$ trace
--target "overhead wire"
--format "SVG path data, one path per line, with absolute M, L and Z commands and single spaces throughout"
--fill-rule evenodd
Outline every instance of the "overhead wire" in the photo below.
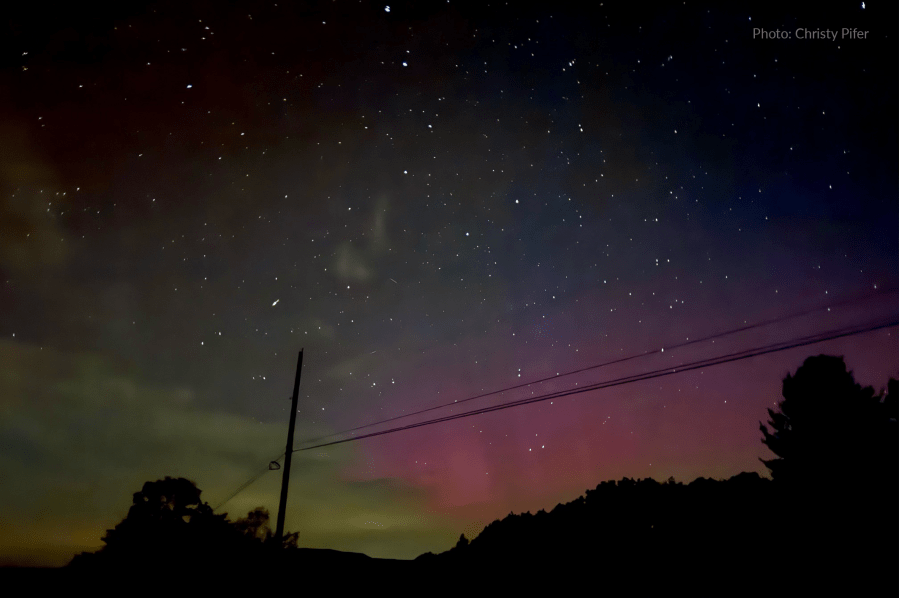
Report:
M 213 511 L 217 511 L 237 495 L 248 487 L 258 479 L 265 473 L 271 469 L 271 463 L 276 463 L 286 455 L 286 451 L 280 454 L 279 456 L 274 459 L 270 460 L 269 464 L 265 468 L 242 484 L 224 500 L 215 507 L 214 507 Z
M 478 399 L 557 379 L 595 369 L 612 365 L 663 352 L 664 349 L 672 350 L 703 342 L 720 338 L 749 330 L 782 322 L 818 312 L 859 302 L 880 296 L 884 296 L 899 291 L 899 287 L 892 287 L 872 293 L 868 293 L 852 297 L 811 309 L 802 310 L 711 335 L 624 357 L 550 376 L 522 383 L 455 401 L 438 405 L 409 413 L 385 419 L 337 432 L 302 441 L 299 444 L 315 443 L 325 439 L 391 422 L 436 410 L 457 405 Z
M 722 364 L 835 339 L 894 326 L 899 326 L 899 318 L 863 327 L 845 328 L 782 342 L 677 366 L 594 384 L 574 389 L 569 389 L 496 405 L 377 432 L 293 450 L 296 452 L 340 444 L 393 433 L 434 424 L 547 400 L 614 386 L 666 376 L 693 370 Z

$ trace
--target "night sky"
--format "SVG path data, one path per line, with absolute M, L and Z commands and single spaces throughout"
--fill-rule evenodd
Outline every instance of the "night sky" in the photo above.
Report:
M 142 483 L 169 475 L 191 478 L 214 507 L 284 450 L 297 353 L 304 348 L 296 443 L 505 387 L 645 352 L 650 356 L 465 403 L 473 408 L 679 364 L 889 316 L 896 312 L 899 243 L 896 2 L 843 2 L 833 8 L 758 10 L 749 3 L 671 3 L 667 10 L 635 2 L 522 5 L 516 2 L 187 2 L 14 7 L 4 23 L 0 92 L 0 564 L 64 565 L 77 551 L 97 549 L 104 531 L 122 520 Z M 603 480 L 648 477 L 684 481 L 766 470 L 759 423 L 780 396 L 782 378 L 818 352 L 844 356 L 859 383 L 881 389 L 899 370 L 896 327 L 801 348 L 373 438 L 294 453 L 286 528 L 300 533 L 300 544 L 400 559 L 449 549 L 463 531 L 470 539 L 495 518 L 573 500 Z M 234 519 L 259 505 L 277 513 L 280 472 L 269 472 L 221 508 Z M 819 308 L 803 317 L 666 352 L 656 350 L 779 316 Z M 446 409 L 392 423 L 403 424 L 452 412 Z M 873 298 L 827 309 L 831 303 L 867 295 Z M 764 40 L 753 28 L 790 36 Z

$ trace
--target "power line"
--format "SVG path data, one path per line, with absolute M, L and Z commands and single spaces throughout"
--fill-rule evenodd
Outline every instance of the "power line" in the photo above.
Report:
M 853 335 L 899 325 L 898 319 L 858 328 L 846 328 L 738 352 L 682 365 L 586 386 L 581 388 L 565 390 L 488 407 L 373 433 L 347 439 L 339 440 L 294 450 L 302 451 L 359 440 L 476 415 L 590 391 L 674 374 L 731 362 Z
M 280 459 L 286 455 L 286 452 L 282 452 L 281 455 L 270 461 L 268 466 L 239 486 L 238 488 L 216 507 L 214 507 L 213 511 L 217 511 L 237 495 L 248 487 L 266 472 L 272 469 L 271 466 L 272 463 L 277 463 Z
M 303 441 L 302 444 L 316 442 L 329 438 L 386 423 L 425 413 L 446 407 L 451 407 L 474 400 L 501 393 L 587 371 L 663 352 L 660 348 L 582 368 L 485 393 L 448 403 L 439 405 L 402 415 L 393 417 L 356 427 Z M 892 287 L 872 293 L 868 293 L 821 306 L 816 308 L 800 311 L 759 322 L 712 335 L 668 346 L 669 350 L 680 348 L 752 329 L 777 323 L 833 308 L 838 307 L 897 292 L 899 287 Z

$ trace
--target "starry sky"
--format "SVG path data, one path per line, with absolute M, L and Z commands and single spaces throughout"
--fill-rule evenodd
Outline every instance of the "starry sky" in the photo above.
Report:
M 4 27 L 0 84 L 0 564 L 64 565 L 77 551 L 97 549 L 104 532 L 123 518 L 142 483 L 169 475 L 191 478 L 214 507 L 283 451 L 298 350 L 305 350 L 295 443 L 515 385 L 646 352 L 644 357 L 468 402 L 471 409 L 685 363 L 895 315 L 899 246 L 896 2 L 846 2 L 812 11 L 786 1 L 766 10 L 749 3 L 672 3 L 665 9 L 628 2 L 526 4 L 511 2 L 217 2 L 189 0 L 13 8 Z M 399 559 L 443 550 L 507 513 L 550 509 L 607 479 L 729 477 L 745 470 L 766 474 L 759 422 L 780 397 L 781 380 L 814 353 L 842 354 L 859 382 L 880 389 L 899 372 L 895 327 L 787 351 L 294 454 L 286 528 L 300 532 L 300 544 Z M 221 508 L 235 519 L 258 505 L 277 513 L 280 472 L 268 472 Z M 664 352 L 657 350 L 803 310 L 804 316 Z M 458 405 L 391 423 L 402 424 L 462 411 Z

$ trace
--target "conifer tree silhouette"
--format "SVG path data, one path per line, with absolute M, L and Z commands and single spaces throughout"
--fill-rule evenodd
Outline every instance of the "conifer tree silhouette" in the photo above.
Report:
M 828 583 L 840 582 L 847 585 L 867 584 L 868 589 L 895 584 L 897 556 L 897 503 L 899 499 L 899 459 L 897 455 L 897 380 L 890 379 L 887 392 L 876 395 L 873 388 L 858 385 L 841 357 L 820 355 L 807 358 L 794 375 L 789 375 L 783 380 L 782 399 L 775 409 L 768 409 L 768 427 L 760 423 L 764 443 L 777 457 L 763 461 L 770 470 L 779 499 L 778 515 L 770 521 L 785 556 L 780 566 L 787 569 L 798 568 L 797 579 L 823 578 Z
M 759 459 L 769 468 L 774 481 L 792 486 L 815 484 L 836 477 L 852 476 L 856 481 L 869 483 L 888 474 L 888 458 L 896 453 L 894 445 L 890 451 L 890 435 L 895 436 L 895 414 L 890 425 L 890 410 L 896 411 L 892 392 L 884 398 L 876 396 L 872 387 L 861 387 L 847 368 L 842 357 L 819 355 L 807 359 L 794 375 L 787 375 L 783 382 L 782 399 L 775 410 L 768 408 L 770 430 L 760 423 L 764 443 L 777 457 L 769 460 Z M 891 379 L 890 388 L 895 388 L 896 381 Z

